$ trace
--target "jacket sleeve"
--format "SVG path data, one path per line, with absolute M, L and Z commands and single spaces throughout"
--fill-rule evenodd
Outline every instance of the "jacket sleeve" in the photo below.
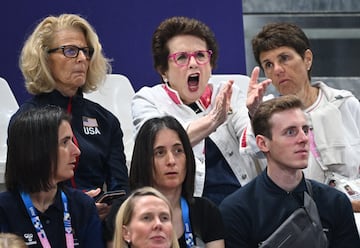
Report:
M 80 191 L 71 194 L 72 199 L 70 199 L 72 204 L 71 206 L 73 210 L 72 217 L 76 223 L 77 230 L 75 230 L 79 239 L 80 245 L 81 247 L 94 248 L 104 248 L 105 246 L 102 233 L 102 225 L 93 199 L 88 196 Z M 74 212 L 77 215 L 73 215 Z

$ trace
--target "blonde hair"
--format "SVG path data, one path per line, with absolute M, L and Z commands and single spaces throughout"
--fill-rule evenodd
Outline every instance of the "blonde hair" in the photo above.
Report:
M 105 57 L 102 52 L 102 47 L 95 31 L 88 21 L 78 15 L 72 14 L 63 14 L 58 16 L 49 16 L 43 19 L 37 26 L 33 32 L 26 41 L 22 49 L 19 61 L 19 65 L 25 80 L 25 85 L 28 92 L 35 95 L 46 92 L 50 92 L 54 90 L 55 86 L 55 81 L 49 68 L 48 57 L 48 50 L 52 48 L 51 45 L 53 43 L 54 35 L 58 31 L 66 29 L 78 29 L 83 32 L 88 46 L 94 48 L 94 52 L 90 61 L 85 84 L 82 87 L 83 92 L 90 92 L 96 90 L 98 87 L 104 80 L 107 73 L 111 73 L 111 69 L 110 60 Z
M 21 237 L 11 233 L 0 233 L 0 248 L 26 248 L 28 247 L 25 243 L 23 239 Z
M 115 227 L 114 248 L 128 248 L 129 246 L 123 238 L 123 225 L 129 224 L 132 218 L 133 212 L 135 205 L 135 199 L 139 197 L 145 196 L 149 196 L 149 195 L 157 197 L 161 199 L 168 205 L 170 211 L 171 219 L 173 215 L 171 206 L 169 202 L 165 196 L 157 190 L 151 187 L 143 187 L 134 191 L 122 204 L 116 216 Z M 173 229 L 172 238 L 172 242 L 170 248 L 179 248 L 178 240 Z

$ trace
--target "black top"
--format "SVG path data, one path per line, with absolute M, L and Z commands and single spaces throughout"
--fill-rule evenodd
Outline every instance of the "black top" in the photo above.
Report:
M 224 221 L 226 233 L 225 243 L 227 248 L 250 247 L 258 247 L 259 243 L 267 239 L 290 214 L 300 207 L 303 200 L 304 191 L 307 191 L 304 178 L 292 192 L 286 192 L 275 184 L 267 175 L 267 170 L 266 170 L 250 182 L 223 200 L 219 207 Z M 311 183 L 313 192 L 312 197 L 317 206 L 321 222 L 329 243 L 329 247 L 339 248 L 352 247 L 360 247 L 360 241 L 350 201 L 345 194 L 324 184 L 309 179 Z

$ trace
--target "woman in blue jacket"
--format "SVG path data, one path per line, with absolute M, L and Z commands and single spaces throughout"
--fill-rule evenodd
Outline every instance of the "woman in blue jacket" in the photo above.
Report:
M 13 233 L 23 238 L 28 247 L 94 247 L 98 248 L 103 246 L 101 223 L 93 199 L 81 191 L 64 186 L 63 182 L 71 178 L 74 174 L 74 169 L 76 162 L 76 158 L 80 155 L 80 151 L 73 141 L 74 136 L 70 124 L 70 116 L 54 105 L 42 108 L 35 108 L 19 114 L 14 120 L 9 130 L 8 147 L 5 176 L 6 191 L 0 194 L 0 232 Z

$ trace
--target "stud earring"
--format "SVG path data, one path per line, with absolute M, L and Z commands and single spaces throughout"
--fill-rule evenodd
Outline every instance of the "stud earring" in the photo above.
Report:
M 168 83 L 168 79 L 167 78 L 163 78 L 163 81 L 166 83 Z

